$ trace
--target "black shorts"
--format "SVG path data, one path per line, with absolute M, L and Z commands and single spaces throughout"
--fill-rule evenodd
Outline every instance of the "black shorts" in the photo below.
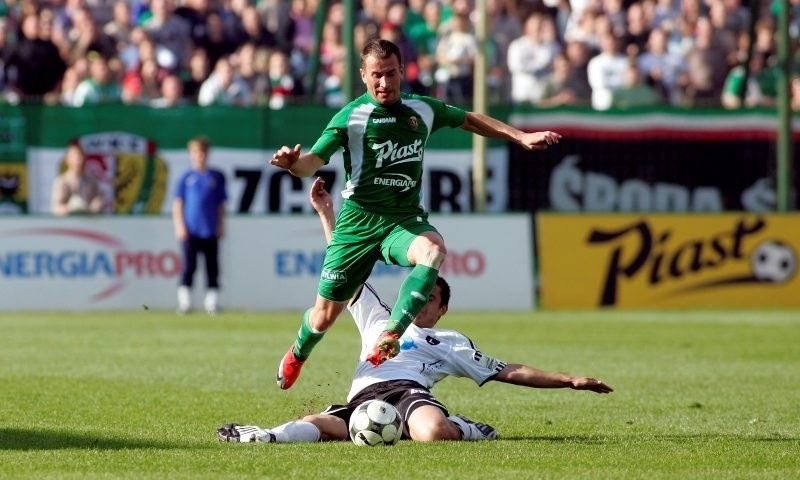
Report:
M 396 380 L 383 382 L 371 385 L 363 390 L 346 405 L 332 405 L 326 408 L 322 413 L 336 416 L 349 424 L 350 417 L 355 409 L 365 401 L 375 399 L 384 401 L 393 405 L 399 412 L 403 420 L 403 439 L 410 439 L 407 421 L 413 411 L 422 406 L 431 405 L 440 409 L 445 416 L 449 416 L 448 409 L 436 399 L 429 390 L 416 382 L 407 380 Z

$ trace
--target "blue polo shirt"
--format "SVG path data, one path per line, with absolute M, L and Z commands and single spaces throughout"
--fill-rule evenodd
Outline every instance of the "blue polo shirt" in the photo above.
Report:
M 184 220 L 188 233 L 193 236 L 203 238 L 211 238 L 216 235 L 219 219 L 218 208 L 227 201 L 226 183 L 225 176 L 221 171 L 213 169 L 202 171 L 190 169 L 181 175 L 177 184 L 175 197 L 182 199 L 184 208 Z

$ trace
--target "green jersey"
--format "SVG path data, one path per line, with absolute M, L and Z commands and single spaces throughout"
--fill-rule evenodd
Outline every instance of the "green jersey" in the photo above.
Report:
M 431 133 L 445 126 L 458 127 L 462 125 L 467 112 L 431 97 L 402 93 L 400 101 L 390 106 L 384 106 L 376 102 L 369 94 L 365 93 L 344 107 L 333 118 L 310 151 L 328 163 L 331 157 L 340 147 L 344 149 L 345 189 L 341 192 L 344 198 L 355 202 L 366 210 L 393 213 L 420 211 L 422 207 L 422 179 L 424 149 Z

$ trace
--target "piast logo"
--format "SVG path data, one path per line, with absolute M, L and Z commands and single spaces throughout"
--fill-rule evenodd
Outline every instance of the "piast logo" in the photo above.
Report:
M 797 268 L 797 254 L 787 243 L 774 239 L 760 240 L 748 255 L 746 244 L 754 242 L 757 236 L 763 237 L 767 224 L 764 218 L 739 218 L 728 230 L 704 237 L 694 237 L 675 243 L 673 239 L 674 231 L 668 228 L 657 232 L 645 219 L 616 230 L 593 229 L 586 240 L 591 245 L 609 247 L 599 301 L 600 306 L 612 306 L 617 304 L 621 280 L 641 278 L 650 286 L 662 286 L 669 281 L 682 281 L 670 294 L 679 294 L 702 289 L 747 283 L 785 283 L 795 276 Z M 750 274 L 732 273 L 725 266 L 749 262 Z M 685 277 L 691 274 L 697 276 L 698 280 L 688 284 Z

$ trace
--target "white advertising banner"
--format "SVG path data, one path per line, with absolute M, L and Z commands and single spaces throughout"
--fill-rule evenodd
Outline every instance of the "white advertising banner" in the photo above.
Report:
M 231 213 L 292 213 L 313 211 L 308 201 L 308 194 L 313 178 L 299 179 L 285 171 L 267 164 L 274 150 L 212 148 L 209 163 L 226 174 L 229 199 L 227 207 Z M 428 211 L 440 213 L 470 212 L 472 153 L 468 150 L 428 150 L 425 155 L 425 168 L 423 173 L 424 205 Z M 29 208 L 31 213 L 51 213 L 52 184 L 58 174 L 65 153 L 64 149 L 44 148 L 28 148 L 27 154 L 29 169 Z M 502 148 L 489 149 L 487 156 L 487 212 L 505 212 L 507 205 L 507 150 Z M 136 149 L 130 148 L 125 154 L 99 147 L 88 138 L 85 147 L 91 161 L 103 165 L 111 183 L 114 176 L 111 170 L 130 164 L 130 168 L 138 168 L 135 163 L 123 163 L 124 159 L 131 160 L 144 147 L 133 141 L 138 138 L 121 133 L 115 135 L 107 133 L 112 138 L 99 145 L 135 143 Z M 188 152 L 184 150 L 161 150 L 157 152 L 158 158 L 163 160 L 166 171 L 166 190 L 161 208 L 162 213 L 170 213 L 177 177 L 191 165 Z M 322 168 L 318 174 L 324 177 L 331 192 L 340 192 L 344 187 L 344 174 L 340 152 L 332 158 L 330 164 Z M 336 193 L 334 200 L 339 203 L 342 197 Z M 117 185 L 122 190 L 126 185 Z
M 116 217 L 70 218 L 29 217 L 4 219 L 0 226 L 0 310 L 98 310 L 173 309 L 182 260 L 170 219 L 166 217 Z M 324 250 L 324 237 L 316 216 L 277 216 L 232 216 L 227 222 L 226 235 L 221 244 L 221 301 L 223 308 L 259 310 L 289 310 L 306 308 L 313 303 Z M 466 215 L 432 216 L 431 220 L 444 236 L 449 251 L 441 272 L 451 285 L 453 293 L 451 308 L 457 310 L 526 310 L 534 307 L 533 268 L 530 216 L 520 215 Z M 392 303 L 407 270 L 378 263 L 370 280 L 387 302 Z M 205 286 L 203 264 L 200 260 L 195 277 L 195 305 L 200 305 L 200 296 Z

